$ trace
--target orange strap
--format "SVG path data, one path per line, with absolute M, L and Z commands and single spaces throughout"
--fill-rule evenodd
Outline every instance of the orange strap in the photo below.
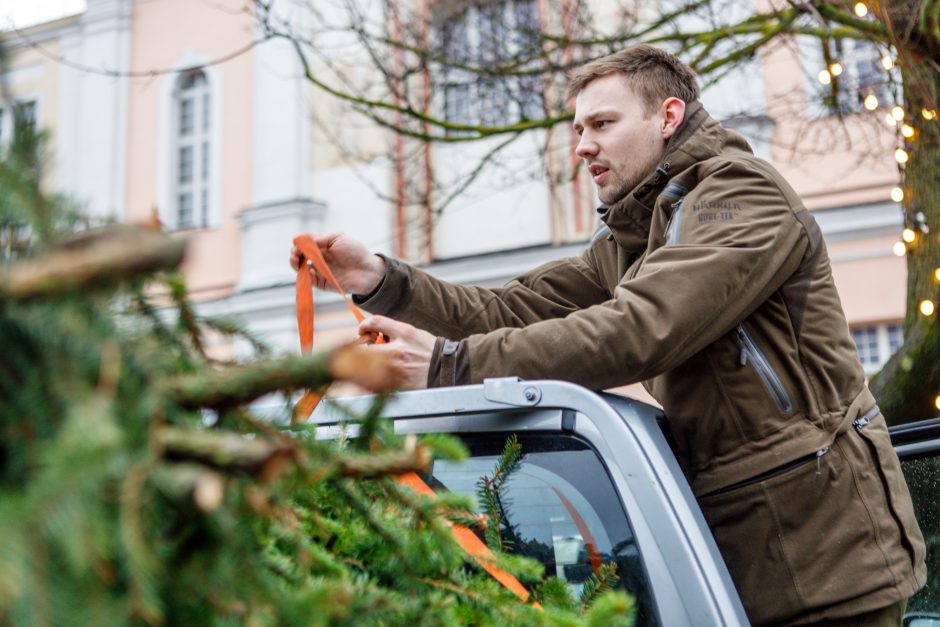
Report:
M 343 297 L 354 316 L 361 322 L 365 317 L 349 299 L 331 271 L 314 239 L 309 235 L 299 235 L 292 240 L 303 256 L 298 267 L 296 283 L 296 312 L 302 353 L 307 354 L 313 349 L 314 313 L 312 283 L 305 259 L 310 261 L 319 274 L 325 278 Z M 513 575 L 495 565 L 493 553 L 470 529 L 458 524 L 453 524 L 450 531 L 457 542 L 486 572 L 523 601 L 529 600 L 529 593 Z M 294 420 L 306 420 L 318 404 L 326 390 L 307 390 L 294 407 Z M 409 472 L 396 477 L 397 483 L 410 488 L 417 493 L 432 497 L 436 494 L 415 472 Z M 375 338 L 375 343 L 385 343 L 385 338 L 381 335 Z

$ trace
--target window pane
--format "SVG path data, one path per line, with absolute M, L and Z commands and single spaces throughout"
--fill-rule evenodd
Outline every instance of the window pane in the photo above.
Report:
M 193 89 L 206 83 L 205 75 L 202 71 L 197 69 L 198 70 L 191 70 L 184 73 L 179 80 L 179 88 L 181 91 Z
M 858 351 L 860 360 L 863 366 L 876 366 L 880 364 L 877 333 L 877 327 L 865 327 L 863 328 L 857 328 L 852 330 L 852 335 Z
M 178 221 L 178 228 L 191 228 L 193 225 L 193 199 L 191 193 L 179 194 Z
M 902 461 L 902 468 L 913 502 L 915 514 L 927 544 L 927 585 L 908 600 L 907 612 L 940 612 L 940 500 L 936 496 L 940 491 L 940 457 L 927 457 Z
M 193 179 L 193 146 L 182 146 L 179 151 L 179 165 L 178 180 L 180 184 L 190 183 Z
M 201 181 L 208 181 L 209 163 L 209 146 L 208 142 L 203 142 L 201 148 Z
M 190 98 L 185 98 L 180 100 L 179 115 L 179 132 L 181 136 L 187 136 L 191 134 L 193 130 L 193 100 Z
M 888 325 L 887 329 L 888 335 L 889 351 L 892 356 L 903 343 L 903 333 L 900 325 Z
M 519 468 L 507 480 L 499 495 L 503 505 L 503 538 L 511 543 L 513 553 L 529 556 L 543 563 L 546 576 L 555 576 L 567 582 L 577 596 L 588 576 L 603 563 L 616 562 L 620 587 L 635 597 L 637 604 L 636 626 L 658 624 L 650 601 L 647 577 L 629 521 L 606 471 L 593 449 L 577 438 L 559 435 L 521 434 L 519 438 L 523 454 Z M 476 499 L 478 481 L 484 476 L 492 476 L 497 459 L 505 444 L 505 434 L 487 436 L 466 436 L 465 441 L 472 455 L 463 464 L 441 460 L 433 462 L 431 482 L 454 492 Z
M 200 210 L 201 220 L 201 224 L 203 227 L 208 226 L 208 191 L 205 187 L 201 191 L 201 203 Z
M 207 93 L 202 96 L 202 132 L 208 132 L 209 128 L 210 115 L 209 110 L 209 94 Z

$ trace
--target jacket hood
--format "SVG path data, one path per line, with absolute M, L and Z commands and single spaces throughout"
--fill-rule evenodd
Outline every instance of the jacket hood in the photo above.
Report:
M 667 144 L 666 151 L 659 165 L 645 180 L 620 200 L 606 207 L 599 208 L 601 218 L 609 227 L 614 238 L 621 247 L 632 252 L 640 252 L 646 248 L 654 206 L 659 195 L 670 180 L 700 162 L 716 156 L 728 148 L 737 148 L 747 152 L 752 152 L 745 139 L 739 134 L 724 128 L 708 114 L 699 100 L 688 105 L 683 123 Z

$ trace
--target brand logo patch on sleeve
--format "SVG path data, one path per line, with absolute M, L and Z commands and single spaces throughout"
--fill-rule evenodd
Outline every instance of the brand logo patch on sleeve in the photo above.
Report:
M 732 201 L 722 200 L 714 201 L 700 201 L 693 204 L 692 209 L 693 214 L 697 215 L 697 219 L 699 223 L 704 223 L 718 221 L 726 221 L 736 219 L 740 213 L 742 207 L 737 203 Z

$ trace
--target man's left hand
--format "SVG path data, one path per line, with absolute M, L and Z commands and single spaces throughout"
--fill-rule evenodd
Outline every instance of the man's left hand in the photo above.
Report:
M 381 333 L 389 339 L 388 343 L 372 345 L 369 349 L 384 352 L 389 356 L 391 367 L 402 373 L 402 388 L 407 389 L 422 389 L 427 388 L 428 373 L 434 346 L 437 338 L 431 334 L 408 324 L 385 317 L 376 315 L 366 319 L 360 324 L 359 331 L 360 336 Z

